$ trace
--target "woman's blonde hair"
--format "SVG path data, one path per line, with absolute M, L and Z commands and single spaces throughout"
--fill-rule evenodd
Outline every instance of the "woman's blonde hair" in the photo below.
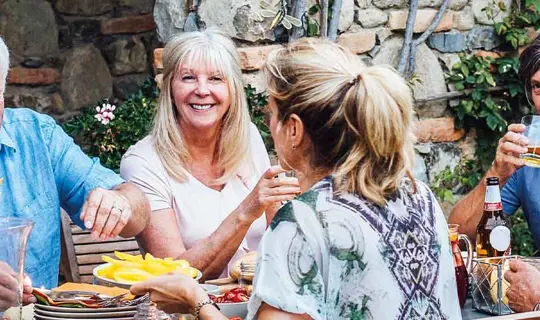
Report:
M 311 141 L 312 146 L 309 157 L 313 168 L 333 169 L 335 174 L 336 191 L 355 193 L 380 206 L 384 206 L 387 198 L 398 189 L 405 178 L 413 168 L 415 139 L 412 129 L 414 113 L 411 91 L 404 79 L 393 68 L 386 66 L 378 66 L 366 67 L 358 56 L 338 45 L 327 41 L 311 39 L 301 39 L 285 48 L 276 50 L 270 54 L 264 68 L 269 93 L 277 103 L 279 122 L 286 121 L 292 113 L 298 115 L 303 122 L 308 137 Z
M 202 32 L 194 32 L 184 33 L 174 38 L 165 46 L 163 54 L 163 79 L 161 91 L 158 100 L 157 112 L 152 132 L 155 148 L 165 168 L 170 175 L 181 182 L 186 181 L 187 177 L 183 167 L 191 158 L 178 124 L 178 114 L 172 98 L 172 92 L 171 85 L 177 71 L 183 66 L 188 67 L 197 64 L 206 64 L 207 68 L 215 69 L 227 82 L 231 99 L 230 106 L 222 120 L 216 153 L 216 163 L 223 173 L 214 183 L 219 184 L 225 183 L 236 174 L 243 162 L 247 161 L 250 149 L 249 125 L 250 121 L 246 97 L 243 87 L 243 79 L 238 55 L 234 44 L 230 38 L 216 30 L 209 30 Z

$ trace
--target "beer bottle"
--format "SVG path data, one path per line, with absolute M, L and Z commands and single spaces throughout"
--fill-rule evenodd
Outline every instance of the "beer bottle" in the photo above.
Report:
M 485 196 L 483 215 L 477 227 L 476 238 L 476 247 L 477 257 L 481 258 L 486 257 L 496 257 L 504 255 L 505 251 L 509 255 L 511 234 L 508 223 L 505 216 L 502 211 L 502 205 L 498 177 L 489 177 L 487 180 L 487 186 Z

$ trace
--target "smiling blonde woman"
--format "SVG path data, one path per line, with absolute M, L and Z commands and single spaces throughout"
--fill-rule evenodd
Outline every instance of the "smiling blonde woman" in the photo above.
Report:
M 207 31 L 181 34 L 166 45 L 163 56 L 164 71 L 155 124 L 150 135 L 129 149 L 121 162 L 121 176 L 139 185 L 149 199 L 152 209 L 150 223 L 138 239 L 145 251 L 159 257 L 172 257 L 189 260 L 190 264 L 202 271 L 205 279 L 226 276 L 229 263 L 247 252 L 256 250 L 268 222 L 274 215 L 281 202 L 292 199 L 299 191 L 296 178 L 277 179 L 273 178 L 283 170 L 278 167 L 270 167 L 269 159 L 261 137 L 254 125 L 250 122 L 239 60 L 234 44 L 229 38 L 216 31 Z

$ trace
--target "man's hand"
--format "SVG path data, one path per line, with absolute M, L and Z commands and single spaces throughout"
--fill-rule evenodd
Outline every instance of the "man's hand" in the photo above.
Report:
M 504 277 L 509 283 L 510 285 L 506 293 L 509 303 L 509 307 L 516 312 L 523 312 L 532 311 L 536 304 L 540 302 L 540 271 L 533 266 L 520 260 L 511 260 L 509 264 L 510 270 L 505 272 Z
M 17 306 L 17 289 L 18 291 L 17 273 L 6 263 L 0 260 L 0 312 L 4 311 L 11 307 Z M 23 288 L 23 304 L 36 303 L 36 298 L 32 294 L 32 286 L 31 282 L 29 278 L 25 276 L 24 284 Z
M 120 192 L 116 190 L 108 190 L 101 188 L 95 188 L 89 195 L 82 209 L 81 218 L 86 228 L 92 230 L 92 236 L 104 240 L 117 237 L 129 221 L 132 215 L 131 205 L 125 196 Z
M 525 132 L 526 126 L 522 124 L 512 124 L 508 127 L 508 131 L 499 141 L 493 168 L 501 180 L 506 181 L 516 170 L 524 165 L 524 161 L 518 157 L 519 155 L 527 152 L 528 139 L 520 133 Z

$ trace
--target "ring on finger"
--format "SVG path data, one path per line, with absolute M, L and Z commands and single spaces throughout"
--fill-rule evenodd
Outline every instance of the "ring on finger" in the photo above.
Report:
M 124 210 L 120 207 L 116 205 L 113 205 L 111 209 L 111 212 L 113 209 L 117 209 L 121 214 L 123 211 Z

